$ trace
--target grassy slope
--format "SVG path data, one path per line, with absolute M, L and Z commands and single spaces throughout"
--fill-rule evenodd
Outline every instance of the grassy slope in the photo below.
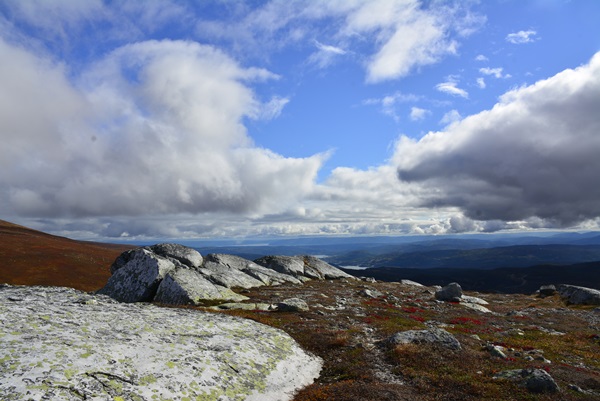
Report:
M 110 266 L 116 257 L 132 246 L 77 241 L 44 233 L 21 226 L 0 220 L 0 283 L 6 283 L 16 285 L 39 285 L 66 286 L 86 291 L 93 291 L 103 287 L 110 275 Z

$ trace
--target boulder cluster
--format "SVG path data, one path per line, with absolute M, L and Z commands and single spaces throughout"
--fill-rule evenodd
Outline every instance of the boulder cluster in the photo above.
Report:
M 354 277 L 313 256 L 267 256 L 251 261 L 234 255 L 218 254 L 209 254 L 204 257 L 197 251 L 191 248 L 176 244 L 158 244 L 128 251 L 119 256 L 111 267 L 111 276 L 107 283 L 98 293 L 106 295 L 120 302 L 152 302 L 177 305 L 185 304 L 198 305 L 211 305 L 227 303 L 237 303 L 247 300 L 239 291 L 255 287 L 277 285 L 286 283 L 301 284 L 307 280 L 344 279 L 354 279 Z M 283 309 L 301 309 L 305 306 L 291 300 L 279 306 Z M 268 310 L 278 306 L 267 305 Z M 266 307 L 259 304 L 258 308 Z

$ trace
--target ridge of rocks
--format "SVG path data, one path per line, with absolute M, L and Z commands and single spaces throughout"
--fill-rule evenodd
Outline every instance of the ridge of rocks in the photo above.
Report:
M 210 254 L 203 257 L 197 250 L 177 244 L 158 244 L 152 246 L 135 249 L 125 252 L 117 258 L 111 267 L 112 274 L 107 283 L 98 293 L 109 296 L 120 302 L 153 302 L 178 305 L 182 304 L 203 305 L 241 302 L 248 299 L 238 291 L 256 287 L 278 285 L 286 283 L 301 284 L 310 280 L 355 279 L 354 277 L 313 256 L 267 256 L 251 261 L 234 255 L 218 254 Z

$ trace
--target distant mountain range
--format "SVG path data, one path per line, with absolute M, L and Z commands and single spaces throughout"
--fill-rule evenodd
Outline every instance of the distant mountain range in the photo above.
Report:
M 344 270 L 358 276 L 368 276 L 387 281 L 397 281 L 401 279 L 410 279 L 428 285 L 458 281 L 468 290 L 496 292 L 531 293 L 544 284 L 567 284 L 600 286 L 600 234 L 596 232 L 577 233 L 573 232 L 562 232 L 542 235 L 488 234 L 445 236 L 370 237 L 332 238 L 327 237 L 278 240 L 253 244 L 249 243 L 241 245 L 230 244 L 214 247 L 196 247 L 203 253 L 221 252 L 234 254 L 251 259 L 267 254 L 280 254 L 291 255 L 306 254 L 317 255 L 337 267 L 352 267 Z
M 478 291 L 531 293 L 541 285 L 565 283 L 600 288 L 600 236 L 599 232 L 569 233 L 562 232 L 546 234 L 490 234 L 439 236 L 365 237 L 312 237 L 281 239 L 191 241 L 171 239 L 160 242 L 174 242 L 194 247 L 204 255 L 211 253 L 223 253 L 236 255 L 252 260 L 267 255 L 315 255 L 339 267 L 356 267 L 345 271 L 358 276 L 368 276 L 387 281 L 410 279 L 428 285 L 458 281 L 465 289 Z M 0 281 L 15 284 L 65 285 L 84 290 L 94 290 L 103 286 L 110 274 L 109 267 L 114 259 L 123 251 L 139 245 L 150 245 L 154 242 L 116 245 L 72 240 L 47 234 L 0 220 Z

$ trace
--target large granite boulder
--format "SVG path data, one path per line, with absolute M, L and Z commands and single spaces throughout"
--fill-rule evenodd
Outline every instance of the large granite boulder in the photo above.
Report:
M 257 264 L 280 273 L 293 276 L 302 281 L 309 280 L 305 275 L 304 262 L 300 258 L 291 256 L 275 255 L 270 255 L 259 258 L 254 261 Z
M 160 283 L 167 274 L 175 269 L 175 264 L 170 260 L 166 258 L 155 254 L 147 249 L 140 248 L 135 250 L 126 252 L 126 256 L 121 256 L 116 260 L 119 264 L 118 268 L 114 269 L 113 273 L 104 287 L 97 292 L 100 294 L 107 295 L 116 300 L 122 302 L 149 302 L 153 300 Z M 127 262 L 122 263 L 123 259 Z
M 356 280 L 356 278 L 314 256 L 305 255 L 299 258 L 302 258 L 305 266 L 305 275 L 309 275 L 316 276 L 317 279 L 325 280 L 326 279 L 332 280 L 346 278 L 344 279 Z
M 167 243 L 161 243 L 145 248 L 160 256 L 170 259 L 175 259 L 187 267 L 196 268 L 201 266 L 203 262 L 203 259 L 200 253 L 196 250 L 179 244 Z
M 159 285 L 154 301 L 159 303 L 177 305 L 186 304 L 201 305 L 216 302 L 237 302 L 249 299 L 248 298 L 234 292 L 228 288 L 211 282 L 202 275 L 198 271 L 186 269 L 175 269 L 166 275 Z
M 199 272 L 205 276 L 211 281 L 222 286 L 229 288 L 241 288 L 246 289 L 263 286 L 264 282 L 244 272 L 244 269 L 251 269 L 254 263 L 241 257 L 236 257 L 232 255 L 216 254 L 207 255 Z
M 566 300 L 569 304 L 580 305 L 600 305 L 600 291 L 598 290 L 584 287 L 571 285 L 562 284 L 558 286 L 558 291 L 561 297 Z
M 290 336 L 280 330 L 245 319 L 187 309 L 162 308 L 143 303 L 133 304 L 118 303 L 108 297 L 83 293 L 73 289 L 54 287 L 24 287 L 0 286 L 0 374 L 0 399 L 6 401 L 29 400 L 72 400 L 85 399 L 102 401 L 117 400 L 189 399 L 232 400 L 290 400 L 296 390 L 311 383 L 318 376 L 322 363 L 320 359 L 304 352 Z

